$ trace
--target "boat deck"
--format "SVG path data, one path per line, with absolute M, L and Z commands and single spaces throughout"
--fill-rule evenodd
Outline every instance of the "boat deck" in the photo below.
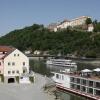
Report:
M 92 94 L 81 92 L 78 90 L 69 88 L 63 87 L 59 85 L 56 86 L 56 87 L 65 91 L 67 91 L 71 93 L 75 93 L 74 94 L 82 96 L 92 100 L 100 100 L 100 96 L 93 96 Z
M 79 72 L 78 71 L 73 73 L 68 73 L 62 72 L 60 73 L 64 74 L 75 77 L 86 78 L 92 80 L 100 81 L 100 73 L 99 75 L 91 74 L 87 75 L 83 75 Z

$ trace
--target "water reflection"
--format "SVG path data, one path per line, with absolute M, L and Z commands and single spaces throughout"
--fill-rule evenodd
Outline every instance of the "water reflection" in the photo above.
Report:
M 60 70 L 63 70 L 67 68 L 65 67 L 57 66 L 47 65 L 44 63 L 46 62 L 41 60 L 39 61 L 30 60 L 30 65 L 32 70 L 38 73 L 49 76 L 52 74 L 50 72 L 54 71 L 57 72 Z M 59 90 L 59 92 L 58 90 L 61 100 L 86 100 L 88 99 L 72 94 L 68 93 L 63 91 L 63 92 Z M 78 63 L 77 62 L 78 68 L 76 69 L 81 70 L 82 70 L 86 68 L 91 69 L 93 69 L 97 67 L 88 64 Z
M 34 60 L 30 60 L 30 69 L 34 71 L 34 72 L 41 73 L 39 74 L 50 76 L 50 68 L 47 67 L 44 61 L 40 60 L 41 61 Z
M 59 90 L 58 91 L 59 95 L 61 100 L 88 100 L 86 98 L 78 96 L 78 95 L 73 94 Z

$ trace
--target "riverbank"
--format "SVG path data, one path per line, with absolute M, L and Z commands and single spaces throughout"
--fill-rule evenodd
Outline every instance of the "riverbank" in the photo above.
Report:
M 46 78 L 39 74 L 35 74 L 35 80 L 34 84 L 17 84 L 13 83 L 9 84 L 0 84 L 0 100 L 41 100 L 39 99 L 44 100 L 55 100 L 55 96 L 45 92 L 43 88 L 47 81 L 46 82 Z
M 74 61 L 78 63 L 89 64 L 95 66 L 100 66 L 100 60 L 76 60 Z
M 100 58 L 83 58 L 85 59 L 77 58 L 69 58 L 73 60 L 74 60 L 74 61 L 79 63 L 90 64 L 94 66 L 100 66 Z M 43 57 L 29 57 L 30 60 L 35 60 L 40 61 L 38 60 L 43 60 Z

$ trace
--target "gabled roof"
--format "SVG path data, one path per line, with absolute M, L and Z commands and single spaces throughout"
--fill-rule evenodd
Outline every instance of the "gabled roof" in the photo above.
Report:
M 11 46 L 0 46 L 0 52 L 4 52 L 5 53 L 3 57 L 0 58 L 1 59 L 3 59 L 15 50 L 17 48 L 15 48 Z

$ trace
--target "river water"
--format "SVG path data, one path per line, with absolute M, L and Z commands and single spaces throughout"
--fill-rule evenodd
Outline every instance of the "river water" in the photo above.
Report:
M 30 63 L 31 69 L 38 73 L 49 76 L 50 77 L 51 77 L 51 73 L 52 71 L 56 72 L 60 70 L 64 70 L 66 68 L 64 67 L 55 66 L 47 65 L 44 63 L 46 62 L 41 60 L 39 61 L 30 60 Z M 86 98 L 82 97 L 69 93 L 59 90 L 58 89 L 58 94 L 61 100 L 88 100 Z M 91 69 L 93 69 L 98 67 L 100 66 L 93 66 L 89 64 L 85 64 L 81 62 L 79 62 L 77 63 L 78 67 L 77 70 L 81 70 L 86 68 Z

